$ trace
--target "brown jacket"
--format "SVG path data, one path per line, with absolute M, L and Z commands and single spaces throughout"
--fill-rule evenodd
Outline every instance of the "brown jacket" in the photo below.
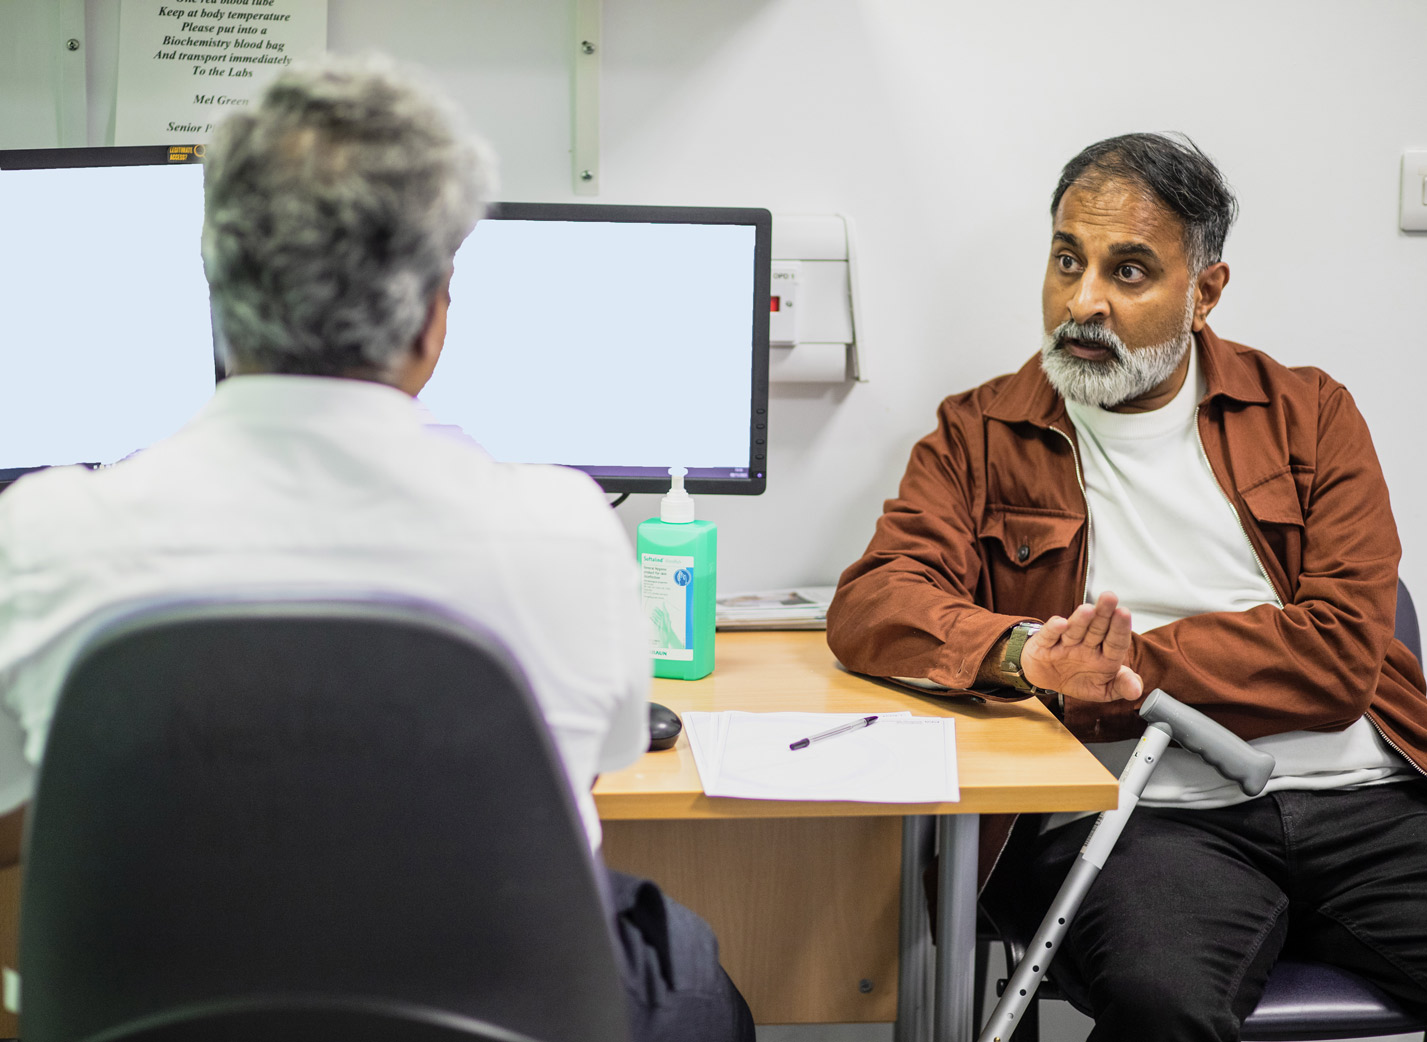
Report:
M 1207 327 L 1197 336 L 1208 389 L 1196 415 L 1201 444 L 1218 483 L 1234 506 L 1253 549 L 1284 606 L 1197 615 L 1133 636 L 1128 665 L 1142 676 L 1146 693 L 1160 687 L 1247 739 L 1294 730 L 1340 731 L 1366 713 L 1387 741 L 1427 774 L 1427 699 L 1421 666 L 1393 635 L 1399 543 L 1386 488 L 1365 423 L 1345 388 L 1315 368 L 1287 368 L 1259 352 L 1218 338 Z M 915 445 L 897 497 L 888 501 L 865 555 L 844 572 L 828 615 L 827 643 L 847 669 L 878 676 L 918 676 L 964 691 L 970 688 L 987 650 L 1018 621 L 1067 614 L 1086 598 L 1086 501 L 1081 487 L 1076 436 L 1062 400 L 1043 377 L 1037 356 L 1017 371 L 942 402 L 937 429 Z M 1086 743 L 1138 736 L 1138 703 L 1066 702 L 1065 724 Z

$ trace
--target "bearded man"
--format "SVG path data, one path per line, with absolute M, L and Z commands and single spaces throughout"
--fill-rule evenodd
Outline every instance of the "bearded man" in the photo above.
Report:
M 1237 204 L 1218 168 L 1188 140 L 1136 133 L 1093 144 L 1066 164 L 1053 196 L 1051 250 L 1043 287 L 1043 350 L 1022 369 L 942 402 L 937 430 L 916 444 L 897 498 L 889 501 L 865 555 L 844 572 L 828 616 L 828 644 L 850 670 L 998 700 L 1040 696 L 1113 772 L 1119 773 L 1142 729 L 1136 710 L 1143 695 L 1160 688 L 1277 757 L 1265 794 L 1249 800 L 1189 751 L 1169 749 L 1065 940 L 1055 971 L 1072 1001 L 1097 1021 L 1091 1039 L 1232 1040 L 1258 1000 L 1272 964 L 1285 949 L 1361 972 L 1413 1008 L 1427 1009 L 1427 704 L 1421 665 L 1393 635 L 1399 543 L 1384 482 L 1365 423 L 1347 391 L 1327 375 L 1218 338 L 1206 323 L 1230 281 L 1221 250 Z M 1051 815 L 997 870 L 992 889 L 1013 914 L 1038 919 L 1090 831 L 1091 816 Z

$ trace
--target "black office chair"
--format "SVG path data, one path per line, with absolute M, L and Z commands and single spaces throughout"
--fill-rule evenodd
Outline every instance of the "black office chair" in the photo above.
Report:
M 524 677 L 495 638 L 427 605 L 342 602 L 194 603 L 145 608 L 104 627 L 78 655 L 59 701 L 29 818 L 21 918 L 22 1037 L 28 1042 L 178 1042 L 289 1037 L 425 1042 L 628 1042 L 628 1018 L 610 920 L 568 782 Z
M 535 1042 L 528 1037 L 488 1023 L 389 1000 L 370 1001 L 253 999 L 204 1002 L 173 1010 L 123 1027 L 121 1036 L 126 1042 L 239 1042 L 247 1040 L 322 1042 Z
M 1243 1024 L 1241 1038 L 1246 1042 L 1285 1042 L 1361 1038 L 1427 1031 L 1427 1020 L 1403 1009 L 1386 993 L 1352 972 L 1326 964 L 1302 962 L 1286 956 L 1275 964 L 1259 1003 Z M 1421 635 L 1416 608 L 1407 587 L 1399 579 L 1395 634 L 1422 663 Z M 1010 926 L 999 931 L 1009 967 L 1016 965 L 1023 956 L 1031 934 Z M 1038 1000 L 1029 1005 L 1011 1042 L 1036 1042 L 1039 1038 Z M 1048 978 L 1035 998 L 1064 998 Z M 998 928 L 988 920 L 983 908 L 982 923 Z M 985 972 L 978 969 L 978 983 Z

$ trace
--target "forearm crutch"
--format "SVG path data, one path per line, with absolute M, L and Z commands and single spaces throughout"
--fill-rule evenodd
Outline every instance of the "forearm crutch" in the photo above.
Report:
M 988 1022 L 978 1037 L 978 1042 L 1007 1042 L 1031 1001 L 1084 897 L 1118 839 L 1170 740 L 1196 753 L 1227 778 L 1236 782 L 1248 797 L 1261 793 L 1275 767 L 1274 757 L 1256 749 L 1204 715 L 1156 689 L 1144 702 L 1139 712 L 1149 725 L 1119 778 L 1118 807 L 1102 813 L 1003 992 Z

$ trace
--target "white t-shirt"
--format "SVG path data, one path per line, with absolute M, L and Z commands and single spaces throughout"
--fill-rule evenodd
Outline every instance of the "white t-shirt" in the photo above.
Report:
M 1196 406 L 1206 392 L 1195 348 L 1184 384 L 1171 402 L 1149 413 L 1119 413 L 1066 401 L 1076 432 L 1091 521 L 1087 589 L 1092 597 L 1111 589 L 1131 613 L 1133 630 L 1138 633 L 1199 613 L 1246 610 L 1265 603 L 1283 607 L 1262 569 L 1238 517 L 1210 469 L 1196 430 Z M 1386 745 L 1365 716 L 1343 731 L 1326 733 L 1298 731 L 1263 737 L 1249 744 L 1275 755 L 1277 766 L 1265 790 L 1334 788 L 1381 782 L 1408 770 L 1406 763 Z M 1145 805 L 1215 807 L 1245 801 L 1243 793 L 1195 754 L 1171 746 L 1147 786 L 1141 801 Z M 1130 741 L 1089 745 L 1091 752 L 1118 775 L 1137 743 Z
M 647 699 L 651 672 L 632 549 L 599 488 L 584 475 L 563 468 L 495 463 L 474 443 L 430 427 L 421 407 L 398 389 L 359 380 L 254 374 L 224 380 L 207 406 L 176 435 L 109 469 L 60 468 L 27 476 L 0 498 L 0 812 L 28 800 L 63 674 L 84 620 L 121 603 L 157 596 L 279 586 L 311 591 L 378 590 L 423 598 L 484 624 L 502 640 L 526 672 L 563 760 L 592 848 L 602 836 L 590 789 L 596 774 L 630 764 L 648 746 Z

